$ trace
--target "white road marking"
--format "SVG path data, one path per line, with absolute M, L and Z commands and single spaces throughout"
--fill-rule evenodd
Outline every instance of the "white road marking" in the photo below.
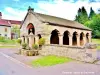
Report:
M 14 58 L 5 54 L 1 52 L 0 53 L 0 54 L 14 62 L 24 67 L 32 68 L 34 68 L 30 66 L 25 64 L 18 60 L 17 60 Z

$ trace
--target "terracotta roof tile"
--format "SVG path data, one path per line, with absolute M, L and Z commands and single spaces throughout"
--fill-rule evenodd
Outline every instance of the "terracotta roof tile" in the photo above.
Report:
M 17 24 L 21 25 L 21 21 L 11 20 L 9 20 L 11 24 Z
M 0 25 L 9 26 L 11 26 L 9 22 L 9 21 L 2 19 L 0 19 Z
M 0 25 L 12 26 L 10 25 L 12 24 L 16 24 L 21 25 L 21 21 L 13 20 L 1 19 L 0 20 Z M 0 12 L 0 16 L 2 16 L 2 12 Z

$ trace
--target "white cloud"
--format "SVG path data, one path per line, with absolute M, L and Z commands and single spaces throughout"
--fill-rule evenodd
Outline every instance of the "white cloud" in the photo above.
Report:
M 97 2 L 89 3 L 85 1 L 84 2 L 80 1 L 79 1 L 75 3 L 67 2 L 63 2 L 65 1 L 59 0 L 60 1 L 55 0 L 56 3 L 51 3 L 53 2 L 49 3 L 45 2 L 40 2 L 37 4 L 35 4 L 36 5 L 40 8 L 36 8 L 35 11 L 38 12 L 46 14 L 55 16 L 65 18 L 70 20 L 74 20 L 75 17 L 79 8 L 81 8 L 83 5 L 85 7 L 89 15 L 90 9 L 91 6 L 93 9 L 94 10 L 97 12 L 97 10 L 100 6 L 100 5 L 99 1 L 97 4 Z M 10 19 L 19 20 L 23 20 L 27 12 L 27 8 L 25 11 L 17 9 L 10 7 L 6 7 L 3 14 L 3 18 Z M 34 8 L 34 4 L 33 2 L 32 6 L 33 5 Z M 25 5 L 24 7 L 26 8 Z
M 27 12 L 27 9 L 26 11 L 15 9 L 10 7 L 6 7 L 3 14 L 3 18 L 7 19 L 18 20 L 23 20 Z
M 89 3 L 85 1 L 84 2 L 80 1 L 79 1 L 75 3 L 65 2 L 63 1 L 55 4 L 49 3 L 40 3 L 38 4 L 41 9 L 48 11 L 47 14 L 60 17 L 72 20 L 74 20 L 75 17 L 77 13 L 77 10 L 83 6 L 85 7 L 89 15 L 90 10 L 90 6 L 91 7 L 96 11 L 97 11 L 97 8 L 100 7 L 100 3 L 99 2 L 97 3 Z

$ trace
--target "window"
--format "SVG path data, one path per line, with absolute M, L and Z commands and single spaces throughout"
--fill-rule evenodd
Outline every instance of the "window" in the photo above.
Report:
M 5 34 L 5 37 L 7 37 L 7 34 Z
M 7 32 L 7 28 L 5 28 L 5 32 Z

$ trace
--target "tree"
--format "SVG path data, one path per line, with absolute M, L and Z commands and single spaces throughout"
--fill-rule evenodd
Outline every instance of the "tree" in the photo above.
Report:
M 82 9 L 79 8 L 78 13 L 76 16 L 76 17 L 75 21 L 79 21 L 78 22 L 83 24 L 92 29 L 92 34 L 94 38 L 100 38 L 100 13 L 98 14 L 96 14 L 92 8 L 91 6 L 90 10 L 89 19 L 87 13 L 84 7 L 80 8 Z
M 89 21 L 85 23 L 85 25 L 92 29 L 92 34 L 94 38 L 100 38 L 100 14 L 96 14 L 98 15 L 93 16 L 93 18 Z
M 77 21 L 82 24 L 84 24 L 87 20 L 88 22 L 88 15 L 86 10 L 83 6 L 80 10 L 80 7 L 78 11 L 78 15 L 76 15 L 76 17 L 75 21 Z
M 12 26 L 11 31 L 17 35 L 18 38 L 20 35 L 20 29 L 17 25 L 13 25 L 15 26 Z
M 79 19 L 81 13 L 81 9 L 79 7 L 78 12 L 78 14 L 76 16 L 75 21 L 80 22 Z
M 95 17 L 96 14 L 92 8 L 91 6 L 90 10 L 89 19 L 92 19 L 94 15 Z

